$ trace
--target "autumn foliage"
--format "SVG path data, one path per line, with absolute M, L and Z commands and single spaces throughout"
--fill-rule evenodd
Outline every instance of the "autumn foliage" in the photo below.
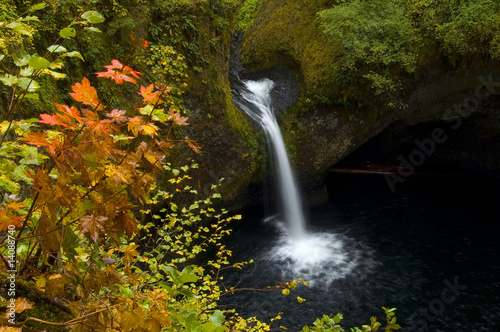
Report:
M 143 98 L 135 109 L 129 111 L 119 110 L 107 110 L 100 101 L 95 89 L 85 77 L 81 83 L 76 83 L 72 88 L 71 97 L 82 105 L 78 106 L 57 105 L 57 111 L 54 115 L 42 114 L 39 122 L 51 126 L 46 130 L 31 133 L 22 139 L 27 143 L 44 149 L 51 159 L 52 164 L 36 170 L 32 175 L 37 193 L 31 213 L 25 217 L 25 222 L 34 214 L 41 215 L 36 234 L 54 234 L 45 237 L 41 247 L 54 254 L 60 253 L 61 231 L 66 228 L 68 232 L 75 227 L 89 238 L 95 241 L 107 234 L 116 240 L 119 233 L 131 236 L 137 232 L 137 220 L 132 212 L 134 206 L 129 201 L 130 194 L 142 202 L 146 202 L 150 192 L 155 185 L 155 177 L 162 169 L 162 162 L 176 141 L 168 136 L 160 138 L 158 130 L 159 126 L 187 125 L 186 118 L 175 112 L 158 108 L 162 101 L 162 95 L 168 92 L 168 87 L 154 91 L 153 84 L 141 88 L 140 94 Z M 111 66 L 104 66 L 109 71 L 97 73 L 98 77 L 109 78 L 117 84 L 128 82 L 134 84 L 141 73 L 121 64 L 118 60 L 113 60 Z M 188 138 L 184 138 L 196 152 L 200 152 L 199 146 Z

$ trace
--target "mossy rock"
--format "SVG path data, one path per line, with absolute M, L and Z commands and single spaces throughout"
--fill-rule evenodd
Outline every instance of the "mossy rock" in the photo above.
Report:
M 275 66 L 286 67 L 294 71 L 301 82 L 304 96 L 323 96 L 330 99 L 337 99 L 339 95 L 332 83 L 332 78 L 338 68 L 338 59 L 343 55 L 343 49 L 341 45 L 334 45 L 326 40 L 317 21 L 317 13 L 322 10 L 331 6 L 336 1 L 288 1 L 284 4 L 280 1 L 265 1 L 260 8 L 254 23 L 245 34 L 244 42 L 240 51 L 240 55 L 243 63 L 248 70 L 255 70 Z

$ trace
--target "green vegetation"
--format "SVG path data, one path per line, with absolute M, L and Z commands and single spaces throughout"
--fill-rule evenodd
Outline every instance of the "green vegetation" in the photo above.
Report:
M 364 86 L 370 87 L 377 95 L 393 93 L 397 91 L 401 81 L 417 70 L 427 62 L 439 57 L 448 59 L 452 64 L 469 61 L 477 57 L 488 58 L 499 58 L 500 4 L 496 1 L 437 1 L 431 0 L 402 2 L 393 0 L 377 0 L 373 1 L 347 0 L 318 13 L 318 18 L 324 33 L 332 43 L 341 43 L 344 49 L 340 70 L 334 75 L 334 79 L 349 85 L 348 90 L 362 90 Z
M 239 12 L 237 17 L 236 30 L 242 31 L 246 31 L 251 25 L 255 19 L 258 10 L 261 5 L 262 0 L 245 0 Z
M 288 1 L 284 3 L 272 2 L 260 9 L 259 15 L 246 30 L 245 41 L 241 51 L 242 60 L 250 70 L 278 66 L 289 68 L 296 73 L 302 87 L 300 99 L 291 111 L 297 114 L 322 107 L 320 100 L 328 100 L 328 104 L 338 104 L 348 108 L 357 109 L 367 105 L 374 109 L 400 107 L 408 86 L 414 76 L 419 74 L 431 66 L 460 69 L 499 58 L 500 42 L 500 5 L 498 1 L 416 0 L 407 1 L 385 0 L 364 1 L 360 0 L 340 0 L 336 1 Z
M 313 326 L 305 326 L 300 332 L 344 332 L 345 330 L 340 326 L 340 322 L 343 318 L 343 315 L 340 313 L 334 316 L 323 315 L 323 317 L 318 319 L 314 322 Z M 389 309 L 382 307 L 386 314 L 387 324 L 385 330 L 387 332 L 392 332 L 401 328 L 401 326 L 396 323 L 395 308 Z M 355 332 L 369 332 L 378 331 L 382 324 L 377 321 L 377 317 L 372 316 L 370 320 L 370 325 L 363 325 L 361 329 L 356 327 L 349 330 Z
M 377 95 L 387 91 L 392 91 L 396 89 L 397 81 L 401 72 L 412 73 L 416 68 L 417 52 L 416 45 L 417 41 L 416 32 L 413 27 L 406 2 L 392 0 L 358 1 L 347 1 L 330 9 L 319 12 L 318 17 L 324 32 L 330 39 L 341 42 L 345 49 L 345 55 L 342 60 L 340 72 L 335 76 L 343 85 L 354 84 L 367 80 Z

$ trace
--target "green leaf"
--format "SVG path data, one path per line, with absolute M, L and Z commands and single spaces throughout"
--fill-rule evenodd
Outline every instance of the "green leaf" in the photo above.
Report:
M 179 279 L 177 270 L 171 266 L 164 266 L 163 268 L 164 272 L 168 273 L 171 277 L 175 284 L 180 285 L 182 284 L 181 280 Z
M 223 325 L 225 320 L 225 318 L 223 314 L 220 310 L 215 311 L 209 319 L 210 322 L 214 323 L 218 327 Z
M 19 77 L 17 84 L 20 88 L 29 92 L 33 92 L 37 91 L 40 87 L 40 85 L 34 80 L 30 78 L 25 77 L 21 77 L 20 79 Z
M 39 18 L 36 16 L 26 16 L 28 17 L 21 18 L 16 21 L 22 22 L 27 21 L 35 21 L 40 22 Z
M 217 327 L 214 323 L 210 322 L 207 322 L 203 324 L 202 328 L 202 332 L 215 332 L 217 331 Z
M 19 67 L 27 66 L 30 56 L 28 55 L 23 51 L 22 51 L 18 53 L 20 54 L 14 54 L 13 57 L 15 65 Z
M 32 6 L 29 10 L 31 12 L 37 11 L 45 8 L 47 3 L 43 2 Z
M 160 286 L 164 289 L 173 297 L 175 297 L 177 294 L 176 290 L 171 287 L 168 283 L 164 282 L 159 282 Z
M 12 29 L 17 32 L 24 35 L 31 37 L 33 36 L 32 30 L 30 26 L 26 24 L 21 22 L 16 21 L 7 25 L 7 27 Z
M 4 175 L 0 175 L 0 188 L 10 193 L 18 193 L 20 188 L 20 185 L 17 183 L 10 180 L 5 176 Z
M 24 96 L 25 98 L 35 100 L 40 100 L 40 98 L 38 94 L 36 93 L 26 93 Z
M 186 319 L 184 323 L 184 327 L 185 326 L 187 331 L 190 332 L 202 332 L 202 325 L 198 318 L 197 319 L 198 314 L 196 313 L 191 313 Z
M 48 69 L 46 69 L 42 71 L 42 74 L 46 74 L 50 75 L 54 78 L 57 79 L 61 79 L 66 77 L 66 74 L 58 72 L 53 71 Z
M 105 21 L 105 18 L 99 12 L 95 11 L 88 11 L 82 14 L 82 18 L 86 19 L 89 22 L 93 24 L 101 23 Z
M 87 263 L 82 261 L 77 264 L 78 269 L 83 272 L 88 272 L 90 269 Z
M 14 170 L 11 175 L 11 178 L 16 181 L 22 181 L 32 185 L 33 181 L 33 180 L 26 175 L 26 173 L 28 169 L 27 165 L 18 165 Z
M 0 55 L 0 61 L 2 61 L 5 57 L 5 55 Z
M 9 74 L 5 74 L 1 76 L 0 75 L 0 80 L 3 84 L 7 86 L 11 86 L 17 83 L 17 77 Z
M 96 33 L 100 33 L 103 32 L 99 29 L 95 27 L 85 27 L 84 30 L 88 30 Z
M 184 274 L 180 276 L 180 280 L 182 284 L 189 283 L 194 283 L 198 281 L 199 279 L 197 275 L 190 273 L 192 274 Z
M 28 60 L 28 64 L 36 70 L 41 70 L 49 67 L 51 62 L 46 59 L 38 56 L 33 56 Z
M 62 29 L 59 34 L 62 38 L 71 38 L 76 36 L 76 30 L 73 28 L 71 28 L 67 27 L 67 28 Z
M 153 110 L 153 106 L 151 105 L 146 105 L 146 106 L 139 109 L 140 114 L 149 116 L 152 112 Z
M 76 57 L 82 60 L 83 62 L 84 60 L 84 59 L 80 52 L 76 51 L 71 51 L 73 52 L 68 52 L 64 54 L 60 55 L 63 57 Z
M 20 72 L 20 76 L 28 77 L 32 76 L 35 71 L 36 70 L 32 67 L 28 66 L 21 68 Z
M 67 49 L 63 46 L 55 44 L 48 47 L 48 51 L 52 53 L 68 52 L 67 51 Z
M 343 315 L 340 313 L 339 313 L 333 317 L 333 319 L 335 323 L 335 324 L 339 324 L 342 319 L 343 319 Z
M 50 64 L 50 69 L 54 70 L 56 69 L 60 69 L 64 67 L 64 63 L 61 59 L 57 59 Z
M 175 212 L 178 210 L 178 206 L 175 204 L 171 202 L 170 205 L 172 211 Z
M 124 286 L 119 285 L 120 291 L 121 294 L 126 297 L 130 299 L 133 299 L 134 297 L 134 295 L 131 289 L 127 287 L 128 288 L 122 287 Z

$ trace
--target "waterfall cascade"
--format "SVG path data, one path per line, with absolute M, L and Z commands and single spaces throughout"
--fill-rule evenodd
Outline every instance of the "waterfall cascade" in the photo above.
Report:
M 270 93 L 275 84 L 269 79 L 262 79 L 258 81 L 245 81 L 239 89 L 233 92 L 233 99 L 238 107 L 244 111 L 263 128 L 275 166 L 279 197 L 283 210 L 283 215 L 265 219 L 275 221 L 281 233 L 274 248 L 266 255 L 265 259 L 272 261 L 282 270 L 285 278 L 295 278 L 302 277 L 312 284 L 317 282 L 328 286 L 333 280 L 344 277 L 356 269 L 361 273 L 365 272 L 367 267 L 372 264 L 368 248 L 361 248 L 349 238 L 342 234 L 335 234 L 324 232 L 317 233 L 306 230 L 306 220 L 299 192 L 287 154 L 282 135 L 273 111 Z
M 291 237 L 298 240 L 304 237 L 305 233 L 305 219 L 301 200 L 299 192 L 287 154 L 284 142 L 276 119 L 272 109 L 270 91 L 274 87 L 274 83 L 268 79 L 264 79 L 259 81 L 246 81 L 245 84 L 247 91 L 242 91 L 241 96 L 253 107 L 240 103 L 240 107 L 259 124 L 263 129 L 267 139 L 271 153 L 274 159 L 276 170 L 276 174 L 280 196 L 281 204 L 283 208 L 283 217 L 287 224 L 287 228 Z

